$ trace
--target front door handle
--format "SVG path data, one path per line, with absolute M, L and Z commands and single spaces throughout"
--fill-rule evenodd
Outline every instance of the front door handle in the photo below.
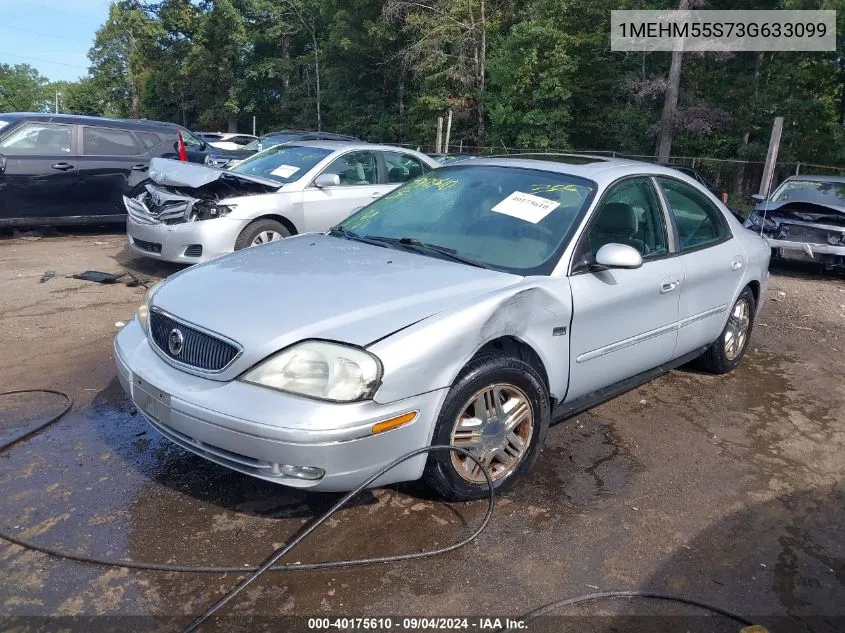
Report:
M 737 256 L 732 259 L 731 265 L 731 271 L 737 271 L 743 268 L 744 264 L 744 258 L 741 256 Z
M 66 162 L 59 162 L 52 165 L 52 169 L 63 171 L 67 171 L 72 169 L 75 167 L 71 164 Z
M 136 165 L 132 165 L 131 170 L 135 171 L 139 171 L 144 172 L 142 171 L 147 171 L 148 167 L 146 164 L 140 164 Z
M 679 277 L 673 276 L 669 276 L 671 277 L 664 278 L 661 282 L 659 289 L 660 294 L 665 294 L 669 293 L 673 291 L 679 287 L 681 281 Z

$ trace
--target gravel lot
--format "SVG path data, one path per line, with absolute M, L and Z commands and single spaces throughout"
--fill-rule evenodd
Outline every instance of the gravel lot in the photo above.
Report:
M 517 616 L 558 598 L 605 590 L 649 590 L 683 595 L 738 612 L 777 631 L 845 631 L 845 278 L 808 267 L 776 267 L 746 360 L 736 373 L 719 378 L 683 368 L 550 430 L 546 449 L 529 479 L 500 500 L 489 528 L 472 545 L 442 557 L 381 567 L 268 575 L 227 608 L 224 629 L 306 630 L 305 622 L 271 620 L 268 616 L 436 615 Z M 115 378 L 111 346 L 117 323 L 129 320 L 145 291 L 120 284 L 104 285 L 64 277 L 87 270 L 130 271 L 145 279 L 157 279 L 179 268 L 148 262 L 129 253 L 122 234 L 82 230 L 50 237 L 0 240 L 0 331 L 5 345 L 0 390 L 42 387 L 64 390 L 75 399 L 74 410 L 49 430 L 0 454 L 0 531 L 79 554 L 149 562 L 239 566 L 256 563 L 337 497 L 303 494 L 226 471 L 167 444 L 132 411 Z M 235 574 L 181 574 L 98 567 L 58 560 L 0 541 L 0 629 L 37 630 L 47 622 L 87 631 L 112 626 L 117 630 L 172 630 L 176 618 L 197 614 L 238 580 Z M 428 549 L 449 544 L 484 515 L 483 503 L 445 505 L 416 483 L 369 492 L 291 555 L 291 561 L 314 561 Z M 635 600 L 562 608 L 529 630 L 629 630 L 613 617 L 642 614 L 643 630 L 739 630 L 723 618 L 671 619 L 704 613 L 682 605 Z M 32 412 L 56 407 L 56 402 L 7 397 L 0 401 L 0 439 L 25 427 Z M 122 616 L 115 620 L 39 620 L 33 616 Z M 49 282 L 38 282 L 47 269 L 57 273 Z

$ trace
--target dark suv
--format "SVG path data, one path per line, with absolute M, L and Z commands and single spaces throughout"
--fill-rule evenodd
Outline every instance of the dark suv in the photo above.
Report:
M 148 178 L 147 171 L 151 157 L 178 158 L 177 132 L 181 132 L 189 161 L 202 163 L 206 156 L 206 143 L 198 139 L 187 129 L 174 124 L 143 120 L 123 120 L 81 116 L 37 113 L 0 113 L 0 226 L 98 223 L 124 221 L 126 212 L 122 200 L 123 195 L 138 195 Z

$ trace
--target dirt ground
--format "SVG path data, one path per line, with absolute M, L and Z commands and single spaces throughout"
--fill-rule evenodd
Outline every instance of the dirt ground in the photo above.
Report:
M 498 502 L 490 527 L 471 545 L 438 558 L 351 569 L 268 574 L 225 609 L 221 620 L 199 630 L 315 630 L 302 616 L 389 616 L 399 630 L 404 616 L 469 615 L 468 629 L 494 630 L 478 616 L 514 618 L 560 598 L 601 591 L 622 590 L 668 593 L 704 601 L 768 626 L 770 631 L 845 631 L 845 278 L 808 267 L 776 267 L 747 359 L 733 375 L 717 377 L 682 368 L 552 429 L 532 476 Z M 52 237 L 0 240 L 0 328 L 4 345 L 0 390 L 44 387 L 66 391 L 76 405 L 58 424 L 0 454 L 0 532 L 77 554 L 146 562 L 239 567 L 256 564 L 338 497 L 298 492 L 230 472 L 164 442 L 130 407 L 115 378 L 111 343 L 119 323 L 129 320 L 145 291 L 120 284 L 102 285 L 65 277 L 85 270 L 130 271 L 145 279 L 157 279 L 179 269 L 134 257 L 120 232 L 79 231 Z M 176 631 L 236 583 L 239 575 L 138 571 L 68 562 L 0 541 L 0 630 Z M 415 483 L 366 493 L 291 554 L 289 562 L 358 558 L 442 547 L 468 533 L 484 515 L 484 503 L 445 504 Z M 688 605 L 640 599 L 596 602 L 553 609 L 550 616 L 529 622 L 528 631 L 656 630 L 737 631 L 740 625 Z M 33 424 L 31 418 L 59 407 L 56 399 L 0 396 L 0 442 Z M 38 282 L 47 269 L 57 273 L 50 281 Z

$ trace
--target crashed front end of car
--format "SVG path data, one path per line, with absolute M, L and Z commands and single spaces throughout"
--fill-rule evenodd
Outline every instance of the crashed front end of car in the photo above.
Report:
M 133 197 L 122 197 L 127 211 L 127 230 L 130 246 L 141 254 L 173 262 L 198 263 L 232 251 L 234 240 L 244 221 L 229 218 L 244 197 L 275 192 L 281 185 L 263 179 L 162 158 L 153 158 L 150 164 L 150 177 L 152 182 L 147 184 L 144 191 Z M 228 219 L 229 223 L 220 223 L 221 219 Z
M 845 269 L 845 208 L 800 201 L 791 201 L 782 203 L 765 202 L 754 208 L 745 223 L 745 227 L 760 234 L 767 239 L 776 256 L 783 259 L 818 263 L 829 269 Z

